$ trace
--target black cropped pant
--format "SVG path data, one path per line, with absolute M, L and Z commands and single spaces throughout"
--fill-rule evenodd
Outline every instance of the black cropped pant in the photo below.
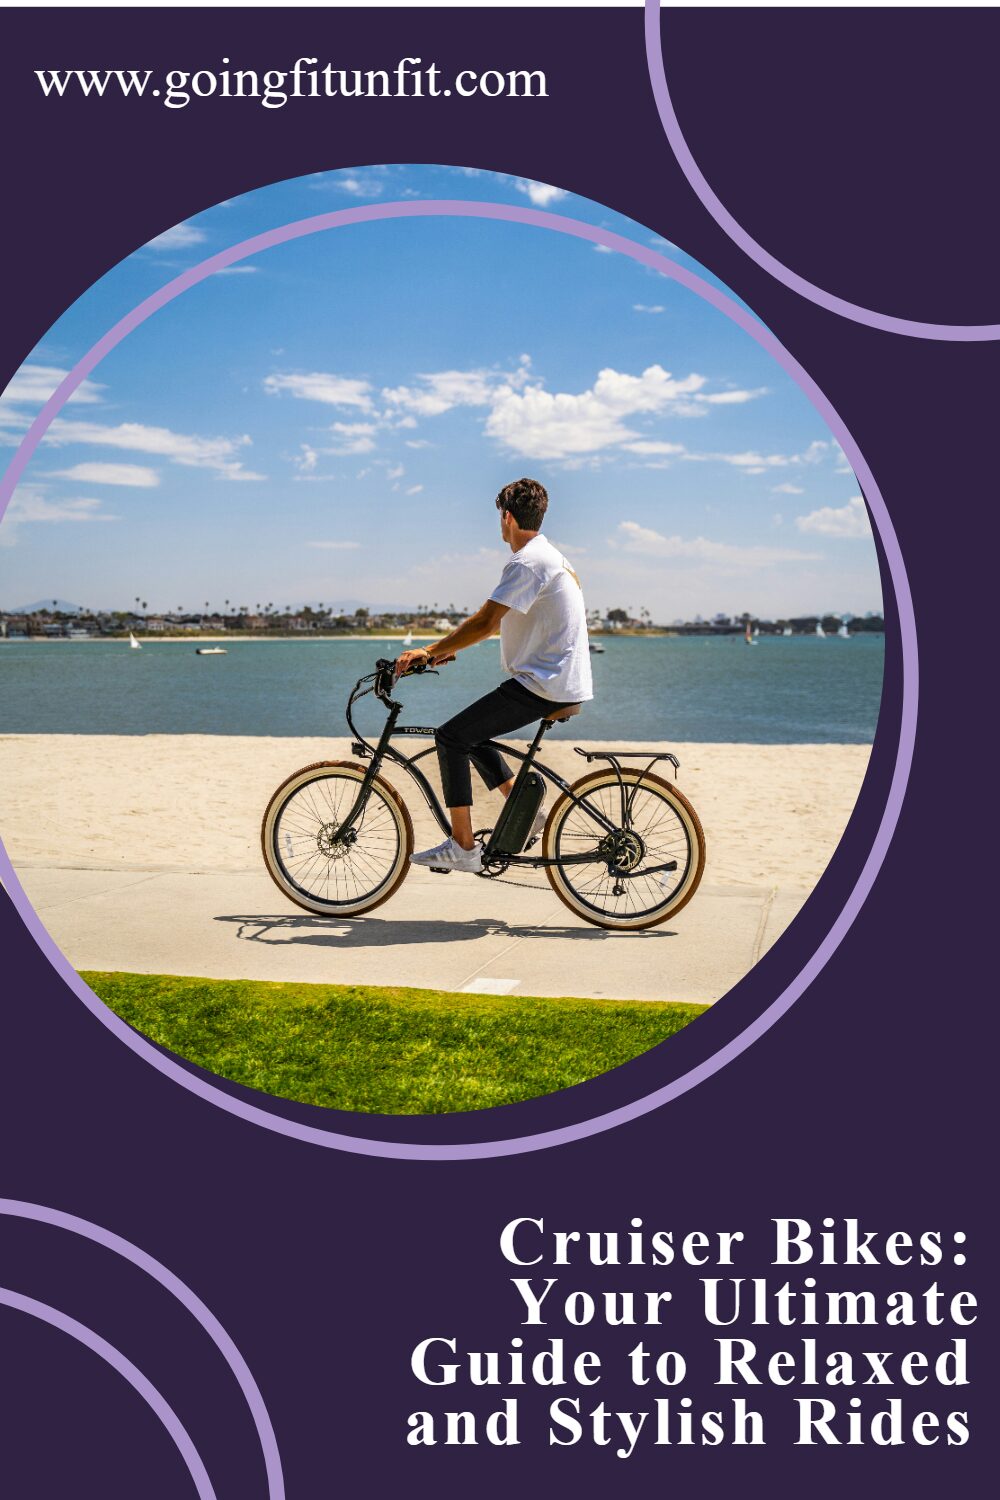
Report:
M 435 736 L 440 767 L 445 805 L 450 808 L 472 806 L 471 761 L 488 789 L 494 789 L 511 778 L 514 774 L 500 753 L 485 743 L 496 737 L 523 727 L 566 705 L 542 697 L 530 691 L 515 679 L 509 679 L 498 688 L 469 706 L 439 728 Z

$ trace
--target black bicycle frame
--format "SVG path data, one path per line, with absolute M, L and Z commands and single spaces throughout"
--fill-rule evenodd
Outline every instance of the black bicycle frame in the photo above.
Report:
M 404 705 L 390 697 L 394 682 L 393 663 L 379 661 L 375 673 L 358 680 L 349 698 L 345 715 L 353 737 L 352 749 L 359 758 L 370 761 L 353 806 L 338 830 L 341 839 L 350 833 L 361 816 L 382 763 L 387 760 L 405 770 L 416 783 L 438 825 L 446 835 L 451 835 L 451 822 L 434 789 L 416 762 L 433 753 L 433 745 L 410 757 L 400 754 L 389 742 L 395 737 L 435 737 L 436 729 L 422 726 L 395 727 Z M 573 792 L 572 785 L 536 757 L 540 743 L 553 721 L 542 720 L 526 753 L 506 742 L 487 741 L 488 746 L 521 762 L 518 777 L 533 768 L 610 834 L 629 826 L 635 787 L 628 793 L 617 758 L 631 751 L 608 752 L 601 755 L 578 750 L 589 761 L 596 758 L 611 760 L 617 775 L 622 801 L 622 824 L 615 825 L 597 808 Z M 357 727 L 351 713 L 356 701 L 372 692 L 388 709 L 387 721 L 375 746 L 371 745 Z M 507 864 L 531 868 L 602 862 L 606 858 L 595 850 L 553 859 L 526 854 L 497 856 Z M 647 875 L 676 868 L 676 862 L 642 871 Z M 676 756 L 660 752 L 648 760 L 668 759 L 677 768 Z M 632 878 L 628 872 L 621 872 L 619 878 Z

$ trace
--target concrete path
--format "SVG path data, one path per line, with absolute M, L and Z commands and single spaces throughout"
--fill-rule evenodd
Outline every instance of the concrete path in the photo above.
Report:
M 757 886 L 703 885 L 686 909 L 659 928 L 636 934 L 612 934 L 577 921 L 544 883 L 527 888 L 495 884 L 456 874 L 444 877 L 415 868 L 390 902 L 366 917 L 337 921 L 312 916 L 288 903 L 263 871 L 198 872 L 139 868 L 107 870 L 19 864 L 18 873 L 33 904 L 55 941 L 75 967 L 227 978 L 413 986 L 489 993 L 714 1002 L 738 981 L 784 930 L 805 899 L 805 893 Z M 427 919 L 427 906 L 447 896 L 448 919 Z

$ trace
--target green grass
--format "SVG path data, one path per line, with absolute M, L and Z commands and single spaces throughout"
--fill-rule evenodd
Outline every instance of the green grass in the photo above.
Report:
M 421 989 L 295 984 L 85 971 L 81 976 L 111 1009 L 142 1033 L 177 1054 L 221 1076 L 272 1095 L 343 1110 L 399 1114 L 427 1114 L 480 1109 L 523 1100 L 566 1088 L 614 1068 L 676 1033 L 708 1008 L 697 1004 L 458 994 Z

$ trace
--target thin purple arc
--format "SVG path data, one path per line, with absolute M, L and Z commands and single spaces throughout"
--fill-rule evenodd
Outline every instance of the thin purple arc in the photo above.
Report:
M 859 305 L 828 292 L 795 272 L 768 251 L 744 229 L 721 201 L 703 174 L 686 141 L 672 103 L 664 68 L 661 29 L 661 0 L 645 0 L 645 35 L 647 63 L 653 95 L 667 140 L 689 184 L 704 207 L 723 231 L 749 258 L 783 285 L 820 307 L 856 322 L 878 330 L 906 336 L 941 341 L 968 342 L 992 341 L 1000 338 L 1000 323 L 963 325 L 919 321 L 882 313 Z
M 275 1434 L 260 1391 L 241 1353 L 218 1319 L 201 1299 L 173 1272 L 150 1254 L 123 1237 L 102 1226 L 67 1212 L 31 1202 L 0 1198 L 0 1215 L 48 1225 L 76 1234 L 122 1257 L 147 1274 L 180 1302 L 215 1344 L 240 1387 L 251 1413 L 263 1454 L 270 1500 L 284 1500 L 285 1492 L 282 1468 Z
M 165 1399 L 136 1365 L 106 1340 L 82 1323 L 48 1304 L 0 1286 L 0 1304 L 35 1318 L 57 1329 L 89 1349 L 118 1373 L 142 1398 L 158 1418 L 172 1439 L 191 1477 L 200 1500 L 216 1500 L 216 1495 L 204 1464 L 187 1431 Z
M 275 246 L 328 229 L 386 219 L 452 216 L 511 222 L 549 229 L 614 250 L 671 278 L 720 311 L 756 341 L 799 385 L 840 443 L 861 484 L 878 529 L 895 594 L 899 618 L 903 673 L 900 737 L 887 800 L 873 843 L 858 880 L 828 934 L 796 978 L 745 1030 L 705 1061 L 654 1092 L 589 1120 L 512 1139 L 461 1143 L 416 1143 L 374 1139 L 325 1130 L 277 1115 L 229 1093 L 191 1072 L 131 1028 L 99 1000 L 70 965 L 34 911 L 0 841 L 0 875 L 27 928 L 56 971 L 100 1022 L 154 1068 L 191 1092 L 238 1117 L 300 1141 L 356 1154 L 394 1159 L 433 1161 L 484 1159 L 525 1153 L 587 1138 L 644 1116 L 714 1075 L 758 1040 L 785 1014 L 825 966 L 855 920 L 882 865 L 900 815 L 913 758 L 918 700 L 918 650 L 913 604 L 905 565 L 891 518 L 871 470 L 838 412 L 808 373 L 764 324 L 727 294 L 661 254 L 613 232 L 539 209 L 461 200 L 424 200 L 361 206 L 327 213 L 277 227 L 223 250 L 173 279 L 115 324 L 71 370 L 32 423 L 0 484 L 0 518 L 26 465 L 58 411 L 106 354 L 162 306 L 219 270 Z

